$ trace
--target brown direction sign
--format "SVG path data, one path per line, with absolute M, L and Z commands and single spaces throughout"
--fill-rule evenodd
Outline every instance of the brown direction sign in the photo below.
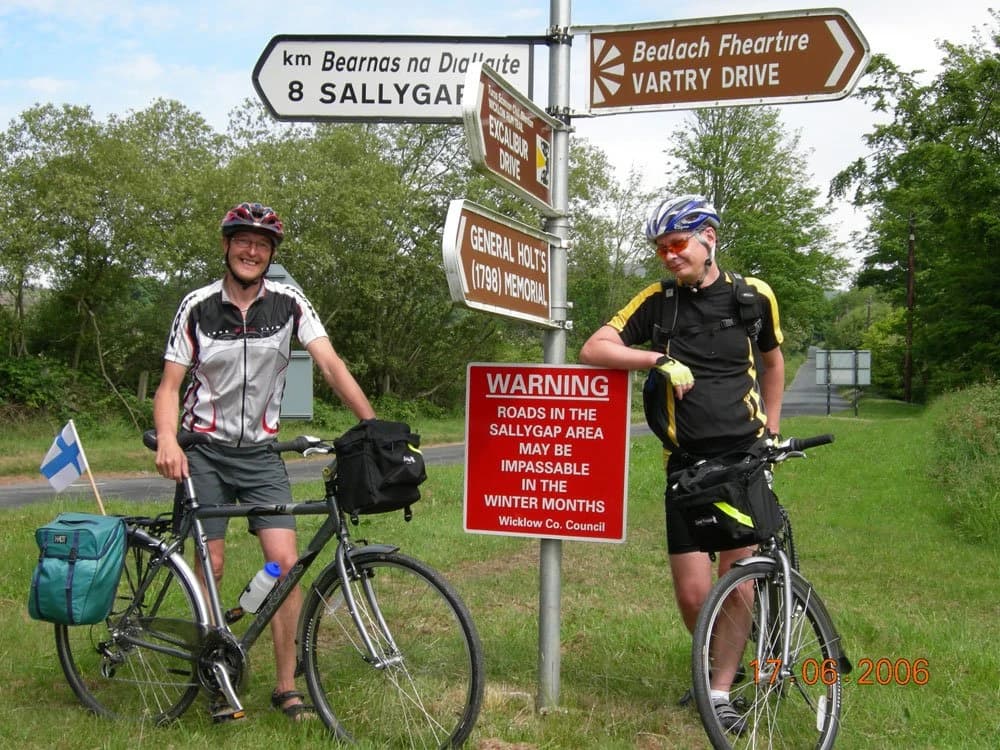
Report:
M 486 64 L 470 66 L 464 90 L 477 93 L 464 99 L 463 117 L 473 165 L 502 185 L 526 200 L 548 216 L 560 215 L 553 207 L 552 190 L 553 181 L 550 160 L 553 150 L 553 133 L 562 123 L 548 115 Z
M 590 27 L 589 107 L 592 114 L 723 105 L 794 102 L 838 99 L 850 94 L 870 57 L 869 44 L 848 14 L 840 9 L 820 9 L 625 26 Z
M 557 236 L 545 233 L 465 200 L 452 200 L 449 207 L 442 238 L 442 255 L 452 300 L 471 308 L 531 322 L 547 327 L 558 326 L 552 319 L 550 301 L 550 246 L 561 242 Z

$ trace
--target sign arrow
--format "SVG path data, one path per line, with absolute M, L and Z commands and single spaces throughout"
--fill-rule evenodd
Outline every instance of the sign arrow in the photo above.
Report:
M 826 82 L 826 86 L 830 87 L 834 87 L 842 76 L 854 54 L 854 47 L 851 42 L 838 23 L 832 20 L 828 20 L 826 24 L 835 40 L 841 49 L 841 56 Z

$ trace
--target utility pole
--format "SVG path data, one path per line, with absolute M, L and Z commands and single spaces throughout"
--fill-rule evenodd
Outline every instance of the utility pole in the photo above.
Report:
M 909 218 L 908 253 L 907 286 L 906 304 L 907 314 L 903 381 L 904 400 L 909 404 L 912 400 L 912 371 L 913 325 L 915 294 L 915 214 L 911 212 Z

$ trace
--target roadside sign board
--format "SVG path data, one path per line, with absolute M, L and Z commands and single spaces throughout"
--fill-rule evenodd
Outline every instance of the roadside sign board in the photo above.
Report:
M 781 103 L 838 99 L 848 96 L 862 74 L 870 55 L 868 43 L 850 16 L 842 10 L 829 8 L 620 26 L 574 27 L 574 32 L 589 32 L 589 112 L 595 114 L 725 105 Z
M 442 237 L 442 255 L 452 300 L 471 308 L 551 327 L 557 327 L 551 316 L 550 265 L 550 246 L 561 242 L 557 236 L 548 234 L 465 200 L 452 200 L 449 206 Z
M 251 78 L 256 91 L 273 116 L 279 120 L 324 121 L 429 122 L 461 123 L 465 77 L 471 65 L 486 62 L 528 93 L 532 91 L 534 39 L 525 37 L 465 37 L 322 35 L 280 35 L 272 38 L 257 62 Z
M 816 350 L 816 385 L 838 385 L 871 386 L 871 350 Z
M 466 446 L 463 523 L 466 532 L 590 541 L 621 542 L 625 540 L 628 454 L 629 450 L 630 374 L 626 371 L 574 365 L 494 364 L 472 363 L 467 370 Z
M 551 159 L 553 152 L 553 132 L 563 125 L 528 99 L 488 65 L 478 63 L 470 67 L 464 87 L 463 117 L 473 166 L 527 201 L 548 216 L 561 215 L 553 208 Z

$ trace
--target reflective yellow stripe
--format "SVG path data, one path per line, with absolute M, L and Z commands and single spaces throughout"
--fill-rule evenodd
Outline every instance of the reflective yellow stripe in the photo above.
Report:
M 728 503 L 719 501 L 713 504 L 721 511 L 743 525 L 751 528 L 755 528 L 751 517 L 743 513 Z

